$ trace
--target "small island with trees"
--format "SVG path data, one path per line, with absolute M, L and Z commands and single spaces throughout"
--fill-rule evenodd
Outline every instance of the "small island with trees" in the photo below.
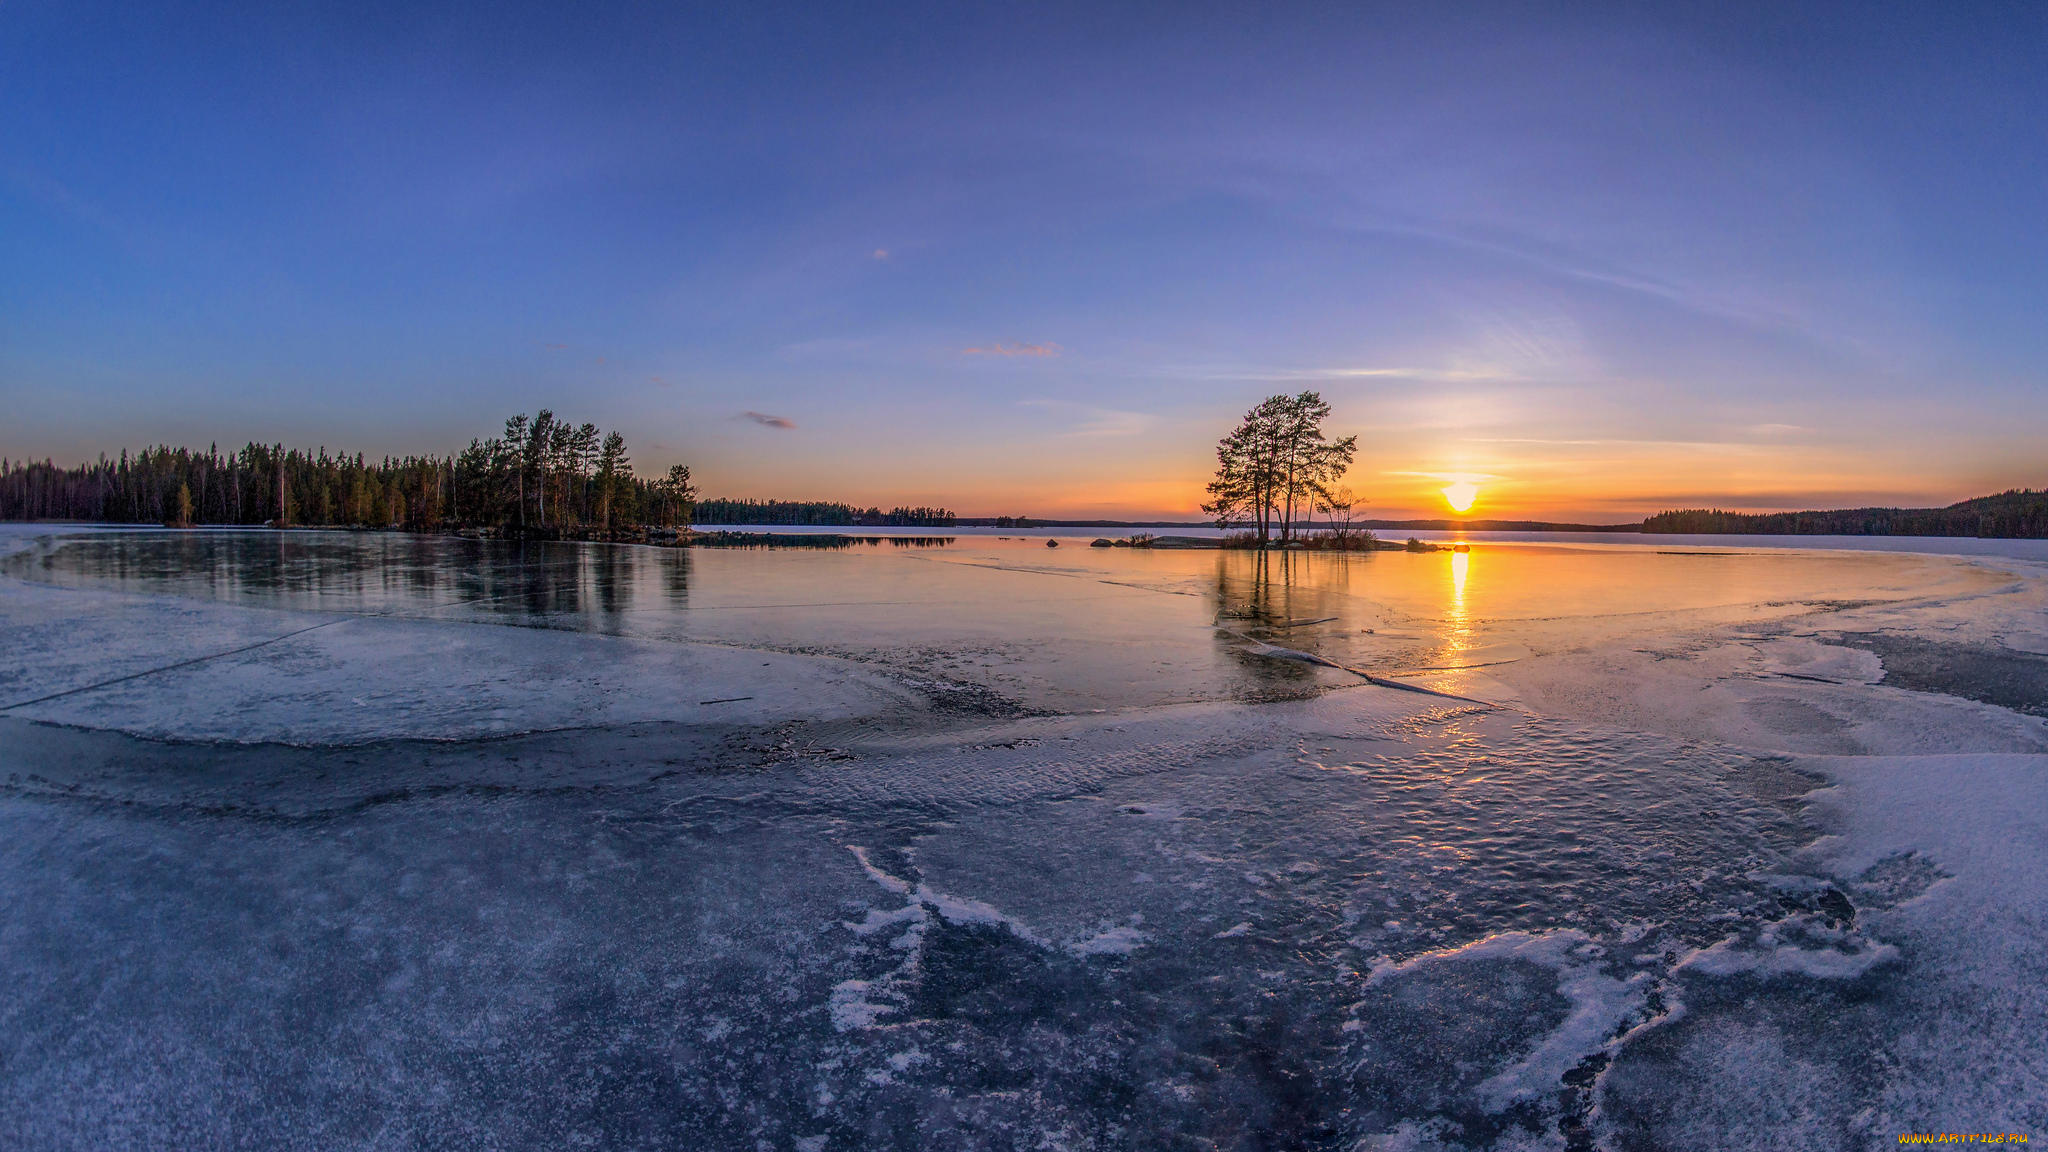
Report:
M 1332 439 L 1322 429 L 1332 407 L 1315 391 L 1270 396 L 1247 412 L 1236 429 L 1218 443 L 1216 477 L 1206 486 L 1209 499 L 1201 507 L 1221 530 L 1243 529 L 1220 540 L 1195 537 L 1145 537 L 1142 546 L 1158 547 L 1289 548 L 1336 551 L 1406 550 L 1435 551 L 1438 547 L 1412 538 L 1403 545 L 1380 540 L 1356 519 L 1357 497 L 1339 482 L 1356 455 L 1356 435 Z M 1313 527 L 1318 511 L 1326 517 L 1320 529 Z

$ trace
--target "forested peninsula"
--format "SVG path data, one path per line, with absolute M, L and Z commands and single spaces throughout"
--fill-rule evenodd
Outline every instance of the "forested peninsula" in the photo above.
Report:
M 896 507 L 886 512 L 877 507 L 862 508 L 838 502 L 787 501 L 718 498 L 695 501 L 692 523 L 701 525 L 850 526 L 890 526 L 951 527 L 959 524 L 959 518 L 949 509 L 933 507 Z
M 1963 537 L 2048 539 L 2048 491 L 2016 489 L 1994 495 L 1966 500 L 1939 509 L 1872 508 L 1771 513 L 1742 513 L 1713 510 L 1666 511 L 1647 518 L 1640 529 L 1645 533 Z
M 699 502 L 688 466 L 676 465 L 657 478 L 636 475 L 622 434 L 566 421 L 546 409 L 506 420 L 502 434 L 474 440 L 456 454 L 376 458 L 251 443 L 236 451 L 157 446 L 73 467 L 0 459 L 0 520 L 60 520 L 137 524 L 394 528 L 420 532 L 467 532 L 528 538 L 635 539 L 686 531 L 690 524 L 884 525 L 941 526 L 954 524 L 953 513 L 942 508 L 862 508 L 842 503 L 718 499 Z

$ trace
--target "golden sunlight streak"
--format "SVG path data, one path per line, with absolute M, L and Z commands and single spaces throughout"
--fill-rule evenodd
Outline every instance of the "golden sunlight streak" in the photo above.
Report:
M 1447 658 L 1446 663 L 1459 664 L 1463 662 L 1463 654 L 1472 647 L 1470 616 L 1467 599 L 1467 585 L 1470 561 L 1469 552 L 1455 551 L 1450 558 L 1451 587 L 1446 620 L 1450 627 L 1446 640 Z
M 1450 507 L 1458 513 L 1468 512 L 1473 505 L 1478 494 L 1478 488 L 1469 481 L 1458 480 L 1441 489 L 1442 494 Z

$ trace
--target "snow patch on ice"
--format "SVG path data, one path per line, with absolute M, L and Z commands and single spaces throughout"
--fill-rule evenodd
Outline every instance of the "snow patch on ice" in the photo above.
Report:
M 888 980 L 874 981 L 850 979 L 833 986 L 829 999 L 829 1014 L 835 1029 L 840 1032 L 845 1032 L 874 1027 L 884 1015 L 900 1006 L 885 1000 L 878 1002 L 870 994 L 888 995 Z
M 1828 881 L 1818 876 L 1777 873 L 1750 873 L 1749 878 L 1766 885 L 1776 891 L 1790 894 L 1809 895 L 1831 887 Z
M 1403 1120 L 1386 1132 L 1365 1137 L 1354 1146 L 1354 1152 L 1444 1152 L 1448 1149 L 1461 1146 L 1447 1143 L 1447 1130 L 1452 1127 L 1449 1121 L 1437 1118 L 1424 1122 Z
M 904 906 L 893 909 L 869 909 L 860 922 L 843 922 L 843 926 L 863 938 L 895 925 L 905 925 L 904 934 L 890 944 L 909 954 L 892 971 L 875 980 L 846 980 L 833 988 L 830 1011 L 835 1028 L 842 1032 L 873 1027 L 904 1002 L 903 986 L 920 975 L 921 947 L 935 917 L 949 924 L 1000 928 L 1019 940 L 1042 949 L 1063 951 L 1078 958 L 1129 955 L 1148 944 L 1152 938 L 1140 929 L 1143 914 L 1133 914 L 1127 923 L 1115 925 L 1065 945 L 1058 944 L 1023 921 L 986 902 L 943 892 L 921 880 L 914 884 L 875 865 L 864 846 L 847 846 L 869 878 L 886 891 L 906 897 Z
M 1611 1049 L 1643 1006 L 1651 975 L 1639 972 L 1622 981 L 1590 968 L 1575 968 L 1561 971 L 1559 989 L 1572 1004 L 1570 1015 L 1527 1056 L 1479 1085 L 1475 1092 L 1490 1111 L 1499 1111 L 1512 1102 L 1557 1091 L 1564 1075 L 1583 1062 L 1587 1056 Z
M 1590 936 L 1576 929 L 1561 929 L 1543 933 L 1513 931 L 1496 934 L 1455 948 L 1424 953 L 1399 962 L 1388 960 L 1376 964 L 1368 976 L 1367 987 L 1436 963 L 1484 960 L 1520 960 L 1559 970 L 1599 958 L 1605 951 Z
M 1069 946 L 1068 950 L 1078 956 L 1128 955 L 1148 943 L 1150 938 L 1133 923 L 1115 927 Z
M 843 980 L 832 988 L 827 1005 L 834 1030 L 842 1033 L 878 1027 L 888 1014 L 900 1010 L 907 1001 L 906 987 L 917 979 L 922 963 L 921 945 L 930 925 L 931 913 L 925 903 L 915 898 L 911 883 L 876 866 L 863 846 L 847 846 L 871 881 L 890 893 L 911 897 L 902 908 L 884 910 L 870 909 L 862 922 L 843 925 L 862 937 L 901 923 L 906 928 L 901 936 L 889 944 L 906 955 L 892 968 L 877 978 Z
M 1609 975 L 1599 966 L 1607 951 L 1585 933 L 1571 928 L 1542 933 L 1504 932 L 1453 949 L 1423 954 L 1398 963 L 1382 961 L 1369 973 L 1368 987 L 1430 965 L 1483 960 L 1516 960 L 1556 971 L 1559 991 L 1571 1005 L 1567 1017 L 1524 1056 L 1474 1088 L 1478 1102 L 1489 1112 L 1500 1112 L 1517 1101 L 1559 1091 L 1563 1076 L 1595 1053 L 1610 1051 L 1639 1025 L 1654 978 L 1648 973 L 1635 973 L 1622 980 Z
M 2048 1074 L 2037 1059 L 2016 1060 L 2016 1053 L 2036 1051 L 2048 1024 L 2048 964 L 2042 960 L 2041 931 L 2048 917 L 2048 755 L 1969 753 L 1940 755 L 1810 758 L 1800 763 L 1833 777 L 1836 787 L 1816 796 L 1815 805 L 1837 831 L 1810 851 L 1847 890 L 1871 901 L 1859 919 L 1900 946 L 1868 957 L 1869 968 L 1896 958 L 1905 978 L 1893 982 L 1899 1036 L 1887 1042 L 1892 1065 L 1878 1101 L 1878 1123 L 1909 1131 L 1919 1117 L 1954 1115 L 1955 1101 L 1970 1101 L 1970 1114 L 2024 1132 L 2048 1096 Z M 1851 975 L 1864 960 L 1857 957 L 1770 955 L 1763 964 Z M 1922 877 L 1894 892 L 1881 882 L 1881 865 L 1911 859 Z
M 881 869 L 872 863 L 865 848 L 857 845 L 848 845 L 849 850 L 855 857 L 868 877 L 886 890 L 903 895 L 908 895 L 912 889 L 908 882 Z
M 1899 957 L 1897 948 L 1884 944 L 1869 944 L 1852 951 L 1829 948 L 1802 948 L 1791 943 L 1759 948 L 1744 948 L 1732 937 L 1707 948 L 1692 952 L 1675 967 L 1673 971 L 1691 971 L 1713 976 L 1752 974 L 1767 976 L 1799 975 L 1822 979 L 1855 979 L 1875 967 Z
M 1018 938 L 1037 945 L 1046 946 L 1048 942 L 1022 922 L 981 901 L 942 893 L 921 882 L 915 891 L 914 898 L 929 907 L 947 922 L 959 925 L 975 925 L 1005 928 Z
M 845 926 L 858 935 L 867 936 L 883 929 L 917 920 L 924 914 L 922 905 L 913 904 L 891 910 L 869 909 L 861 923 L 846 923 Z
M 1876 684 L 1884 677 L 1881 659 L 1872 652 L 1830 644 L 1807 638 L 1783 638 L 1759 645 L 1764 671 L 1774 675 L 1839 683 Z

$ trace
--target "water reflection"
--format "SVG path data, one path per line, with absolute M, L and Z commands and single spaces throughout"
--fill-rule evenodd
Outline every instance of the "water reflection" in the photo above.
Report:
M 1212 596 L 1216 618 L 1233 628 L 1283 636 L 1297 629 L 1343 616 L 1350 601 L 1351 563 L 1370 564 L 1370 554 L 1226 551 L 1217 553 Z
M 851 535 L 836 533 L 794 532 L 750 532 L 715 530 L 702 533 L 696 538 L 696 546 L 705 547 L 750 549 L 812 549 L 841 550 L 859 547 L 877 547 L 884 543 L 899 548 L 925 548 L 944 547 L 953 543 L 955 538 L 950 536 L 876 535 Z
M 900 670 L 922 683 L 964 682 L 1029 708 L 1087 709 L 1296 694 L 1344 677 L 1257 651 L 1262 644 L 1314 653 L 1343 665 L 1393 674 L 1520 659 L 1537 639 L 1551 645 L 1684 626 L 1702 610 L 1801 600 L 1880 600 L 1980 590 L 2007 578 L 1992 570 L 1921 557 L 1783 551 L 1702 558 L 1634 548 L 1487 547 L 1480 552 L 1317 553 L 1065 548 L 1048 553 L 1041 539 L 878 537 L 891 543 L 784 549 L 736 547 L 693 550 L 554 542 L 522 543 L 380 533 L 213 531 L 93 532 L 10 554 L 0 570 L 41 583 L 185 596 L 287 609 L 607 632 L 649 642 L 684 641 L 840 656 Z
M 1362 582 L 1372 563 L 1372 553 L 1243 552 L 1229 551 L 1217 553 L 1211 596 L 1217 648 L 1267 688 L 1290 687 L 1306 690 L 1318 680 L 1314 665 L 1257 654 L 1251 641 L 1320 654 L 1341 654 L 1343 637 L 1359 607 L 1356 583 Z
M 1474 647 L 1467 593 L 1471 553 L 1460 551 L 1451 553 L 1450 560 L 1451 589 L 1446 612 L 1446 663 L 1460 663 L 1464 655 Z
M 45 552 L 19 554 L 6 561 L 12 575 L 65 586 L 108 583 L 133 590 L 236 600 L 292 609 L 400 616 L 483 614 L 501 622 L 617 633 L 627 612 L 688 607 L 692 561 L 688 550 L 608 546 L 566 542 L 515 542 L 371 533 L 208 532 L 204 533 L 103 535 L 63 543 Z

